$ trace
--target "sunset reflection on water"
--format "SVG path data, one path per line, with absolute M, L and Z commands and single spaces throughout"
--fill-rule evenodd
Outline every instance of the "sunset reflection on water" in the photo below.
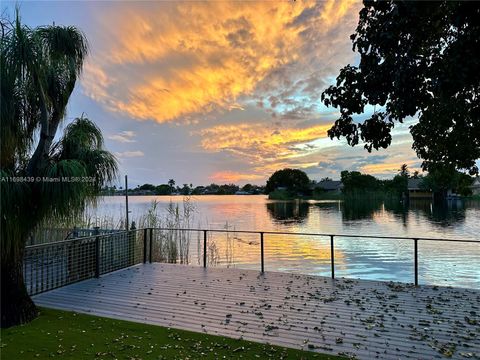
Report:
M 265 196 L 197 196 L 190 200 L 195 207 L 195 228 L 289 232 L 383 236 L 448 238 L 477 240 L 480 232 L 480 204 L 476 202 L 458 202 L 433 206 L 430 202 L 418 201 L 406 206 L 400 203 L 378 201 L 353 203 L 332 201 L 285 202 L 267 200 Z M 335 236 L 335 270 L 337 276 L 378 280 L 413 282 L 413 241 L 396 239 L 369 239 Z M 480 288 L 480 244 L 421 241 L 419 245 L 419 269 L 420 283 L 451 285 Z M 265 234 L 265 269 L 269 271 L 284 271 L 316 275 L 330 276 L 330 237 L 324 236 Z M 208 260 L 210 266 L 226 266 L 249 269 L 260 269 L 260 234 L 230 233 L 208 233 Z M 138 217 L 146 211 L 153 200 L 157 200 L 160 217 L 170 201 L 182 203 L 183 197 L 168 197 L 138 196 L 130 198 L 131 218 Z M 95 215 L 108 214 L 120 217 L 124 214 L 122 197 L 108 197 L 99 206 Z M 202 256 L 198 256 L 198 251 L 202 252 L 203 234 L 192 234 L 190 245 L 190 263 L 196 265 L 202 263 Z

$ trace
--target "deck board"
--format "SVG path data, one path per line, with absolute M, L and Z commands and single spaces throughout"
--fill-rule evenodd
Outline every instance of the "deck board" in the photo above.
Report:
M 37 305 L 110 317 L 256 341 L 327 353 L 352 355 L 360 359 L 380 358 L 385 359 L 422 359 L 445 358 L 450 349 L 454 359 L 480 356 L 480 290 L 427 286 L 415 287 L 403 284 L 360 280 L 334 279 L 304 275 L 270 272 L 260 275 L 258 271 L 220 268 L 209 268 L 155 263 L 137 266 L 37 295 L 33 298 Z

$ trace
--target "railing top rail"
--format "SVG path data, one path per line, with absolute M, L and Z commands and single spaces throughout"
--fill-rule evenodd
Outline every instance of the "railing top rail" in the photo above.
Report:
M 333 236 L 337 237 L 360 238 L 382 239 L 403 240 L 411 240 L 434 241 L 449 241 L 454 242 L 475 243 L 480 244 L 480 241 L 468 239 L 453 239 L 449 238 L 445 239 L 440 238 L 418 237 L 385 236 L 377 235 L 360 235 L 346 234 L 324 233 L 289 232 L 269 231 L 238 230 L 216 229 L 202 229 L 180 228 L 154 228 L 158 230 L 171 231 L 194 231 L 201 232 L 206 231 L 210 232 L 227 233 L 265 234 L 278 235 L 310 236 L 319 236 L 328 237 Z
M 285 235 L 299 236 L 338 237 L 351 238 L 374 239 L 408 240 L 434 241 L 443 242 L 450 242 L 473 243 L 480 244 L 479 240 L 464 239 L 440 238 L 418 237 L 385 236 L 377 235 L 360 235 L 346 234 L 324 233 L 294 232 L 268 231 L 239 230 L 217 229 L 203 229 L 181 228 L 164 228 L 160 227 L 153 229 L 167 231 L 183 231 L 202 232 L 206 231 L 216 233 L 233 233 L 256 234 Z M 63 245 L 68 243 L 96 238 L 97 236 L 101 237 L 118 236 L 128 231 L 122 229 L 121 231 L 109 233 L 102 233 L 94 235 L 80 237 L 59 241 L 26 246 L 27 249 L 32 249 L 53 246 Z M 133 230 L 129 230 L 129 232 L 136 231 L 141 231 L 146 230 L 143 228 Z
M 26 249 L 32 249 L 45 247 L 52 246 L 56 246 L 65 244 L 77 241 L 84 241 L 90 239 L 94 239 L 97 237 L 104 237 L 117 236 L 127 232 L 141 231 L 142 230 L 143 232 L 143 229 L 133 229 L 131 230 L 119 230 L 118 232 L 106 233 L 102 233 L 91 235 L 78 237 L 64 240 L 60 241 L 54 241 L 46 243 L 30 245 L 26 246 Z

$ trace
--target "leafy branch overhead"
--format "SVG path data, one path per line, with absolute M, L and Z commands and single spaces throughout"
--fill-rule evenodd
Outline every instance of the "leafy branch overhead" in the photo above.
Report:
M 418 117 L 418 122 L 410 128 L 413 139 L 413 148 L 423 161 L 424 171 L 439 165 L 446 167 L 468 170 L 472 174 L 478 174 L 476 160 L 480 158 L 480 60 L 477 52 L 480 47 L 480 7 L 475 2 L 449 2 L 364 1 L 356 31 L 351 37 L 354 50 L 360 54 L 359 66 L 346 65 L 340 72 L 334 84 L 324 91 L 321 98 L 325 105 L 339 108 L 340 116 L 327 134 L 332 138 L 345 137 L 350 145 L 355 146 L 362 140 L 367 150 L 386 148 L 392 143 L 391 132 L 397 122 L 401 123 L 408 117 Z M 369 107 L 378 110 L 361 122 L 356 121 L 355 116 L 369 111 Z

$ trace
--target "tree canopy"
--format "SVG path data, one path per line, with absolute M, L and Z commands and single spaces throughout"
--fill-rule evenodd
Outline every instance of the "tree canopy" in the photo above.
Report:
M 373 176 L 368 174 L 363 174 L 357 171 L 341 171 L 341 180 L 343 184 L 343 193 L 357 193 L 372 192 L 377 191 L 381 189 L 381 182 Z
M 327 134 L 332 138 L 345 137 L 350 145 L 355 146 L 362 140 L 367 150 L 386 148 L 392 143 L 391 132 L 395 124 L 408 118 L 418 116 L 418 122 L 409 128 L 413 137 L 413 148 L 423 161 L 422 168 L 429 171 L 435 166 L 469 171 L 471 175 L 479 173 L 475 161 L 480 158 L 480 60 L 477 52 L 480 47 L 480 7 L 476 2 L 439 1 L 418 2 L 396 1 L 369 1 L 365 0 L 356 31 L 351 37 L 354 50 L 360 54 L 359 66 L 348 65 L 341 69 L 335 83 L 323 92 L 322 99 L 325 105 L 339 108 L 340 116 Z M 370 108 L 372 113 L 365 121 L 357 122 L 354 116 L 366 113 Z
M 458 194 L 464 196 L 472 195 L 472 191 L 470 187 L 473 183 L 474 179 L 466 174 L 460 172 L 453 169 L 443 168 L 439 168 L 432 171 L 422 179 L 421 187 L 432 191 L 433 192 L 441 195 L 445 195 L 448 189 L 451 189 Z
M 275 173 L 271 175 L 266 184 L 266 192 L 267 194 L 275 190 L 280 187 L 284 187 L 288 191 L 293 193 L 304 192 L 309 190 L 310 180 L 305 172 L 298 169 L 291 169 L 287 168 L 285 169 L 276 171 Z

